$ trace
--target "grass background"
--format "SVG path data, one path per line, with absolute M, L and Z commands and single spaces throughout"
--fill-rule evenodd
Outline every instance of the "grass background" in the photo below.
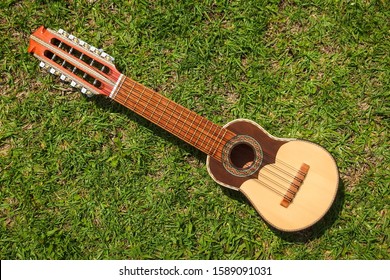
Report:
M 287 1 L 16 1 L 4 0 L 0 5 L 0 259 L 389 259 L 389 87 L 390 15 L 388 1 Z M 138 116 L 103 97 L 85 98 L 55 78 L 39 70 L 38 61 L 26 52 L 30 34 L 41 25 L 55 29 L 62 28 L 93 45 L 100 47 L 115 57 L 117 68 L 125 74 L 221 125 L 235 118 L 248 118 L 257 122 L 275 136 L 309 139 L 326 147 L 336 159 L 340 170 L 341 184 L 335 204 L 323 220 L 310 229 L 294 234 L 281 233 L 268 227 L 241 194 L 219 187 L 208 175 L 203 154 Z

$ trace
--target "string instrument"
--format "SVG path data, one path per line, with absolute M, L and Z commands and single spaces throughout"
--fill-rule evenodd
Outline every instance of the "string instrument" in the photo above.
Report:
M 222 127 L 133 80 L 118 71 L 113 63 L 113 58 L 104 51 L 89 44 L 62 30 L 54 31 L 42 26 L 31 35 L 28 51 L 40 60 L 40 67 L 55 75 L 88 96 L 102 94 L 119 103 L 164 129 L 196 148 L 207 154 L 207 170 L 214 181 L 223 186 L 243 193 L 265 221 L 273 227 L 282 231 L 298 231 L 310 227 L 324 216 L 334 201 L 338 187 L 339 176 L 335 160 L 325 149 L 318 145 L 308 141 L 294 139 L 278 138 L 271 135 L 255 122 L 245 119 L 233 120 Z

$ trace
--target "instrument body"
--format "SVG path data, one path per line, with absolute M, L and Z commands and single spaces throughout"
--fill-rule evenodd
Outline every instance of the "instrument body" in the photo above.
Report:
M 28 51 L 41 61 L 40 66 L 82 92 L 88 96 L 103 94 L 126 107 L 207 154 L 207 168 L 210 175 L 218 184 L 241 192 L 245 195 L 261 216 L 272 226 L 283 231 L 298 231 L 311 226 L 324 216 L 334 201 L 337 192 L 339 175 L 335 161 L 325 149 L 316 144 L 307 141 L 274 137 L 253 121 L 241 119 L 233 121 L 222 127 L 215 124 L 205 118 L 125 76 L 116 69 L 111 56 L 68 33 L 60 29 L 58 32 L 42 27 L 32 34 Z
M 243 193 L 261 216 L 273 227 L 283 231 L 298 231 L 306 228 L 314 224 L 325 215 L 333 203 L 338 190 L 339 176 L 335 160 L 324 148 L 312 142 L 301 140 L 274 137 L 253 121 L 242 119 L 237 119 L 224 126 L 238 135 L 248 135 L 254 138 L 260 144 L 262 151 L 262 158 L 256 159 L 255 152 L 243 152 L 231 153 L 229 158 L 223 159 L 239 163 L 235 167 L 245 169 L 245 166 L 250 166 L 254 160 L 261 160 L 260 167 L 253 174 L 241 177 L 233 174 L 226 169 L 222 163 L 209 156 L 207 158 L 207 168 L 210 175 L 217 183 L 225 187 L 239 191 Z M 295 186 L 300 186 L 295 189 L 293 183 L 295 178 L 300 172 L 300 168 L 303 163 L 310 167 L 302 182 L 296 182 Z M 291 188 L 296 192 L 288 206 L 280 205 Z M 240 157 L 240 162 L 236 159 L 230 157 Z

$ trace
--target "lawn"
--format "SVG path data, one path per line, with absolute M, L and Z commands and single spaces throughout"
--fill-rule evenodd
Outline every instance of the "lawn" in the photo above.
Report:
M 0 2 L 0 259 L 389 259 L 389 196 L 390 58 L 390 10 L 387 1 L 334 1 L 328 0 L 306 1 L 118 1 L 5 1 Z M 335 203 L 326 216 L 313 227 L 299 233 L 284 233 L 273 229 L 264 222 L 242 194 L 217 185 L 207 174 L 204 154 L 118 104 L 102 96 L 87 98 L 57 78 L 39 69 L 39 61 L 27 53 L 30 34 L 42 25 L 54 29 L 61 28 L 114 56 L 116 66 L 121 72 L 220 125 L 237 118 L 253 119 L 275 136 L 308 139 L 325 147 L 336 159 L 340 174 L 340 184 Z

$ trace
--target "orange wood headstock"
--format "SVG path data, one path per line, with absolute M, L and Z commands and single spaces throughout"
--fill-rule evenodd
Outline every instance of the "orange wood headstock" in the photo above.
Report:
M 31 36 L 28 52 L 31 53 L 41 61 L 40 66 L 52 74 L 59 76 L 61 80 L 69 82 L 71 86 L 75 87 L 88 96 L 98 94 L 102 94 L 108 96 L 116 90 L 117 83 L 121 76 L 121 74 L 115 67 L 113 63 L 114 58 L 109 55 L 102 50 L 95 47 L 62 30 L 54 31 L 41 26 Z

